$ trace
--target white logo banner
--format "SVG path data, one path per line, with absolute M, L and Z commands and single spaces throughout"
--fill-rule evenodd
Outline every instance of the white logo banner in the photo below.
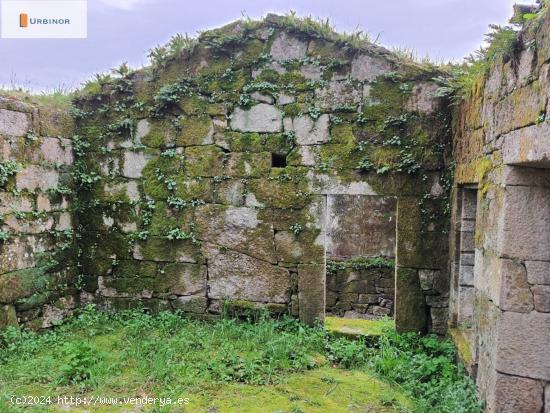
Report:
M 1 38 L 8 38 L 87 38 L 87 0 L 1 0 Z

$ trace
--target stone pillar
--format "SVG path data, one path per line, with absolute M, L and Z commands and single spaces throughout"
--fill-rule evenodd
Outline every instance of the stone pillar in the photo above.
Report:
M 396 271 L 396 295 L 395 312 L 396 328 L 398 332 L 425 332 L 427 328 L 427 310 L 417 270 L 408 268 L 400 268 L 398 267 Z
M 325 295 L 326 291 L 325 282 L 326 278 L 325 273 L 325 268 L 324 264 L 302 264 L 298 266 L 298 289 L 299 311 L 299 317 L 301 321 L 312 326 L 318 320 L 323 321 L 325 314 Z
M 14 306 L 9 305 L 4 306 L 0 306 L 0 330 L 7 327 L 14 326 L 18 326 L 18 322 Z

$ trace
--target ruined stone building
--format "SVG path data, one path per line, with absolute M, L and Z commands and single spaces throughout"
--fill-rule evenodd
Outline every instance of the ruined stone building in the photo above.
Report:
M 150 311 L 177 310 L 200 317 L 217 317 L 227 308 L 237 312 L 263 307 L 274 313 L 289 313 L 310 324 L 326 313 L 356 317 L 394 316 L 397 330 L 452 334 L 462 359 L 477 382 L 488 411 L 547 412 L 550 405 L 550 123 L 546 120 L 550 85 L 550 16 L 544 14 L 521 32 L 513 57 L 496 59 L 486 76 L 480 78 L 469 98 L 454 107 L 448 98 L 438 97 L 437 68 L 408 61 L 377 45 L 360 43 L 291 17 L 268 16 L 263 22 L 239 22 L 203 34 L 174 53 L 159 55 L 153 65 L 120 77 L 88 84 L 70 110 L 0 98 L 0 327 L 19 325 L 35 328 L 50 327 L 89 302 L 108 309 L 146 308 Z

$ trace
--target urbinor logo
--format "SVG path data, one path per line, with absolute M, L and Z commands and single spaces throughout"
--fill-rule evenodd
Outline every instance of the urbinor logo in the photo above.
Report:
M 29 17 L 28 13 L 19 13 L 19 27 L 23 28 L 27 28 L 31 25 L 69 25 L 71 22 L 71 20 L 67 18 L 61 18 L 49 19 Z
M 28 27 L 28 14 L 26 13 L 20 13 L 19 18 L 20 24 L 18 25 L 22 28 L 24 28 Z
M 13 39 L 87 39 L 87 0 L 0 0 L 0 38 Z

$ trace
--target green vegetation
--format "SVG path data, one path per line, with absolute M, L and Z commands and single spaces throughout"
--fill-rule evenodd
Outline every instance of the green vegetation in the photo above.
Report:
M 345 270 L 350 268 L 356 271 L 367 269 L 376 268 L 394 268 L 395 264 L 394 260 L 383 257 L 354 257 L 346 260 L 331 261 L 333 260 L 327 261 L 326 268 L 327 274 L 335 274 L 336 272 Z
M 6 231 L 0 230 L 0 243 L 6 242 L 10 237 L 10 233 Z
M 71 102 L 74 96 L 74 92 L 62 87 L 59 87 L 52 90 L 49 90 L 38 93 L 19 87 L 13 87 L 4 88 L 0 86 L 0 97 L 12 98 L 26 103 L 37 104 L 51 108 L 67 109 L 71 106 Z
M 304 17 L 298 17 L 295 11 L 291 12 L 281 17 L 279 25 L 288 30 L 303 33 L 315 38 L 330 40 L 346 47 L 361 50 L 376 42 L 377 39 L 372 39 L 369 34 L 363 31 L 359 30 L 349 33 L 337 33 L 330 19 L 321 19 L 310 16 Z
M 10 176 L 14 175 L 21 170 L 21 165 L 16 162 L 12 160 L 9 160 L 0 162 L 0 187 L 4 186 L 7 182 Z
M 10 328 L 0 334 L 0 396 L 6 412 L 49 411 L 46 407 L 30 409 L 8 407 L 11 395 L 47 395 L 52 394 L 90 396 L 106 395 L 114 397 L 132 396 L 185 397 L 190 398 L 189 411 L 212 411 L 216 407 L 224 412 L 258 412 L 261 405 L 261 412 L 358 412 L 362 411 L 395 412 L 481 412 L 481 406 L 476 398 L 474 385 L 454 363 L 454 349 L 450 341 L 442 341 L 433 336 L 423 337 L 413 334 L 399 335 L 389 329 L 381 329 L 377 346 L 369 347 L 362 338 L 354 340 L 332 336 L 320 327 L 306 327 L 293 318 L 271 319 L 261 312 L 255 323 L 226 319 L 210 322 L 183 318 L 177 313 L 163 313 L 153 316 L 136 311 L 107 314 L 88 307 L 65 324 L 48 331 L 37 333 Z M 88 411 L 121 411 L 125 406 L 94 408 L 86 407 Z M 161 412 L 182 411 L 168 408 L 158 411 L 158 406 L 150 411 Z
M 326 317 L 324 323 L 326 330 L 333 335 L 340 335 L 352 337 L 365 336 L 380 336 L 388 331 L 395 328 L 394 320 L 387 318 L 383 318 L 374 320 L 354 319 L 338 317 Z
M 489 25 L 490 31 L 485 38 L 488 46 L 482 47 L 465 59 L 464 63 L 460 65 L 448 65 L 441 67 L 448 74 L 435 78 L 443 85 L 439 90 L 439 96 L 447 96 L 456 102 L 470 97 L 477 84 L 484 79 L 494 62 L 501 60 L 505 62 L 517 60 L 524 46 L 518 29 L 535 23 L 548 11 L 548 3 L 544 1 L 536 13 L 517 14 L 510 20 L 511 26 Z M 530 47 L 537 47 L 533 43 Z
M 486 36 L 486 40 L 490 45 L 487 47 L 482 47 L 471 55 L 467 57 L 462 65 L 453 65 L 448 68 L 448 75 L 435 78 L 442 85 L 438 91 L 439 96 L 448 96 L 454 101 L 458 101 L 469 98 L 477 83 L 485 77 L 493 63 L 499 59 L 509 60 L 514 58 L 520 44 L 519 43 L 517 30 L 511 26 L 490 25 L 491 30 Z

